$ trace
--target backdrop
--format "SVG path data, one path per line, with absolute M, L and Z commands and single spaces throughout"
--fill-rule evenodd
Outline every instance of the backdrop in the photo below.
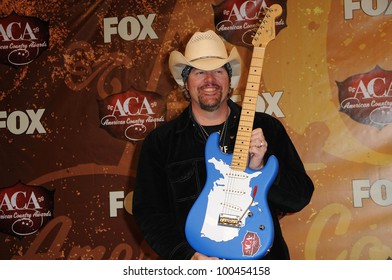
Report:
M 284 12 L 275 20 L 276 36 L 267 46 L 257 109 L 277 117 L 286 127 L 315 185 L 315 191 L 311 203 L 300 212 L 283 218 L 281 223 L 293 259 L 387 259 L 392 257 L 392 38 L 392 2 L 388 0 L 256 0 L 192 1 L 178 0 L 84 1 L 2 0 L 0 7 L 0 259 L 157 259 L 156 255 L 145 242 L 132 216 L 132 196 L 140 147 L 146 134 L 156 127 L 178 115 L 187 105 L 168 69 L 168 54 L 175 49 L 182 51 L 188 39 L 195 31 L 213 29 L 226 40 L 227 48 L 238 47 L 243 61 L 242 79 L 232 99 L 241 104 L 252 50 L 252 35 L 265 13 L 265 9 L 273 4 L 280 4 Z

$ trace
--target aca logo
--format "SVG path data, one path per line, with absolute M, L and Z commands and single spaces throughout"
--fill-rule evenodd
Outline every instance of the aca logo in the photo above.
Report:
M 111 95 L 103 100 L 98 101 L 99 103 L 99 117 L 101 122 L 100 125 L 103 128 L 113 136 L 120 139 L 133 142 L 143 140 L 148 133 L 155 128 L 165 122 L 166 105 L 162 96 L 153 92 L 139 91 L 132 88 L 124 93 L 115 94 Z
M 7 64 L 13 66 L 22 66 L 30 63 L 38 57 L 42 52 L 48 48 L 49 42 L 49 23 L 34 17 L 20 16 L 13 12 L 8 16 L 0 19 L 0 63 Z
M 12 186 L 0 189 L 0 231 L 7 234 L 19 237 L 33 234 L 43 227 L 47 222 L 53 218 L 53 209 L 54 191 L 50 191 L 40 186 L 26 185 L 20 182 L 19 182 Z
M 353 119 L 358 122 L 376 127 L 380 129 L 387 125 L 392 124 L 392 71 L 386 71 L 377 66 L 374 69 L 367 73 L 365 73 L 354 75 L 341 82 L 337 82 L 339 93 L 340 111 L 345 113 Z
M 257 233 L 248 231 L 244 237 L 242 243 L 242 251 L 244 256 L 253 256 L 257 253 L 261 246 L 260 239 Z
M 286 8 L 286 4 L 287 0 L 224 0 L 218 5 L 213 5 L 214 15 L 214 20 L 216 32 L 232 44 L 240 46 L 253 46 L 252 42 L 254 34 L 259 27 L 261 21 L 264 17 L 268 8 L 269 7 L 274 4 L 279 4 L 282 8 L 282 14 L 275 20 L 276 34 L 282 29 L 287 26 L 286 23 L 286 17 L 287 13 Z

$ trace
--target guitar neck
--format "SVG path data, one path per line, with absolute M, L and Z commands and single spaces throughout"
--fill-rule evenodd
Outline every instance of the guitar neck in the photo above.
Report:
M 249 153 L 249 145 L 253 128 L 254 118 L 256 110 L 256 107 L 262 72 L 263 61 L 264 59 L 265 47 L 254 47 L 247 82 L 242 105 L 242 110 L 234 149 L 231 169 L 243 171 L 247 168 Z

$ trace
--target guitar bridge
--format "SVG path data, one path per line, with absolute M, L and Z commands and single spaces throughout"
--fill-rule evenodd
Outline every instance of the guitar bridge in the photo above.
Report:
M 238 228 L 242 226 L 242 223 L 240 219 L 239 220 L 239 216 L 226 214 L 220 214 L 219 217 L 218 221 L 218 225 L 225 226 L 234 227 Z

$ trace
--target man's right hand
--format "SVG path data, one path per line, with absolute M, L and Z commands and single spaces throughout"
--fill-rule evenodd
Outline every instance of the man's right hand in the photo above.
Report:
M 219 260 L 219 258 L 213 257 L 209 257 L 202 254 L 198 252 L 195 252 L 191 259 L 192 260 Z

